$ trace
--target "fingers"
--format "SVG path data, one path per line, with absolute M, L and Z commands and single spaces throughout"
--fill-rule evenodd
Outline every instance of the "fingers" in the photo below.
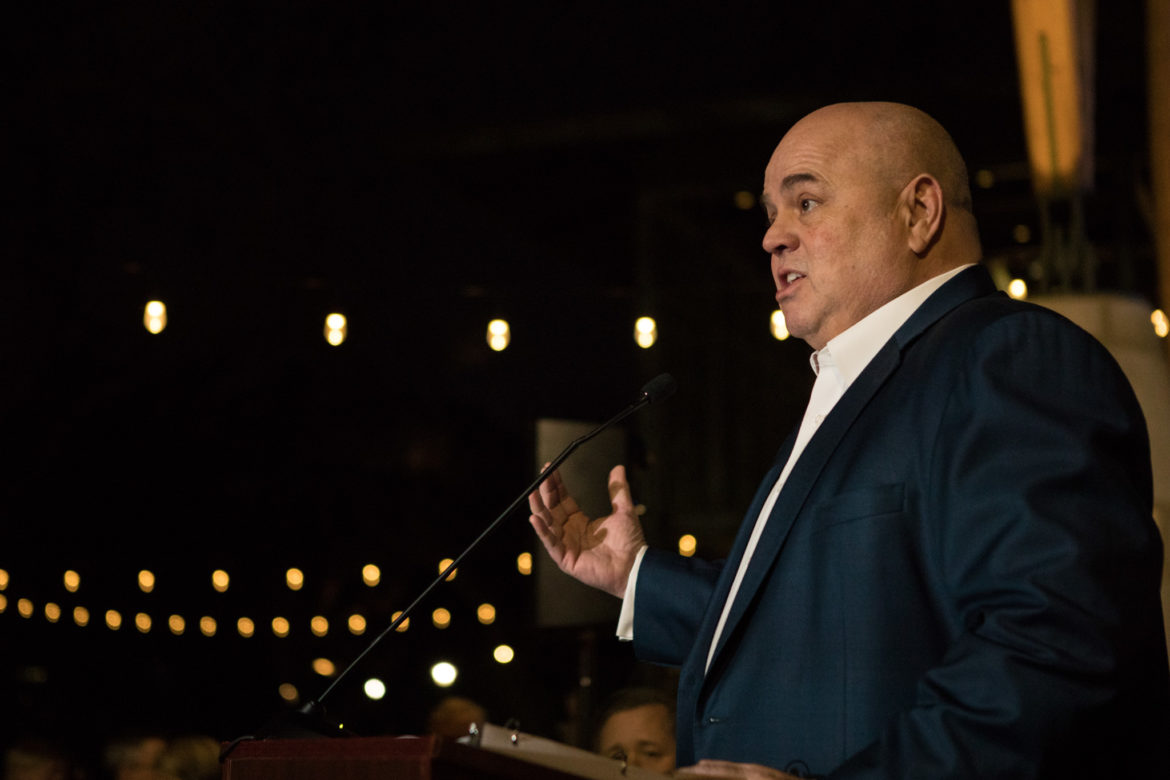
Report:
M 626 475 L 626 471 L 624 465 L 614 466 L 609 475 L 608 487 L 612 507 L 615 513 L 620 512 L 634 514 L 634 504 L 629 484 Z
M 560 560 L 564 523 L 570 512 L 563 497 L 564 489 L 559 473 L 554 471 L 528 497 L 530 512 L 530 523 L 545 547 L 555 560 Z
M 767 767 L 756 764 L 742 764 L 734 762 L 706 759 L 702 759 L 698 764 L 676 770 L 675 778 L 725 778 L 729 780 L 740 778 L 747 780 L 795 780 L 792 775 Z
M 554 559 L 559 561 L 558 549 L 561 545 L 560 538 L 544 520 L 541 516 L 534 514 L 530 516 L 529 521 L 545 548 Z
M 531 511 L 535 514 L 549 511 L 549 507 L 555 507 L 559 502 L 559 498 L 563 485 L 561 481 L 559 471 L 554 471 L 543 480 L 529 496 L 529 504 Z M 542 467 L 542 471 L 550 465 L 547 463 Z

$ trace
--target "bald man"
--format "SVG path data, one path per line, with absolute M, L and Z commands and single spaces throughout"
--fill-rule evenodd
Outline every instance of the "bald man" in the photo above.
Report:
M 530 497 L 531 523 L 554 561 L 572 576 L 624 599 L 620 629 L 644 660 L 681 666 L 677 718 L 678 776 L 871 778 L 1169 776 L 1170 686 L 1159 599 L 1161 549 L 1153 515 L 1148 437 L 1138 404 L 1115 362 L 1093 338 L 1052 312 L 998 294 L 983 266 L 964 162 L 944 129 L 925 113 L 896 103 L 863 103 L 828 106 L 800 120 L 782 139 L 766 167 L 762 200 L 770 222 L 762 243 L 789 330 L 810 345 L 816 381 L 802 422 L 784 443 L 748 510 L 727 562 L 711 563 L 646 548 L 623 467 L 610 472 L 613 514 L 592 521 L 582 513 L 558 474 Z

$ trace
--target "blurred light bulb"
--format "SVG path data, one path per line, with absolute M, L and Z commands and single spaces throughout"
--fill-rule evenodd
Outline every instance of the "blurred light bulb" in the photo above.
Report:
M 143 319 L 144 327 L 152 334 L 159 334 L 164 330 L 167 324 L 167 311 L 164 303 L 157 300 L 152 300 L 145 305 Z
M 435 664 L 431 669 L 431 676 L 436 685 L 443 687 L 448 687 L 454 683 L 458 675 L 458 672 L 455 666 L 448 662 L 444 661 Z
M 487 342 L 492 350 L 497 351 L 502 351 L 509 346 L 511 337 L 510 326 L 506 320 L 500 319 L 494 319 L 489 322 L 487 329 Z
M 636 319 L 634 337 L 637 344 L 644 349 L 646 349 L 654 345 L 657 339 L 658 333 L 656 322 L 653 318 L 646 316 Z
M 379 567 L 373 564 L 366 564 L 362 570 L 362 578 L 364 583 L 370 587 L 376 587 L 380 582 L 380 571 Z
M 326 341 L 332 346 L 338 346 L 346 340 L 348 331 L 347 320 L 345 316 L 339 313 L 330 313 L 325 320 L 324 334 Z
M 527 552 L 523 552 L 517 558 L 517 570 L 523 575 L 530 575 L 532 572 L 532 555 Z
M 786 340 L 790 335 L 786 325 L 786 321 L 783 312 L 778 309 L 772 312 L 770 320 L 770 330 L 774 338 L 781 341 Z
M 377 678 L 371 678 L 366 680 L 363 686 L 363 690 L 365 694 L 370 700 L 377 701 L 383 699 L 386 693 L 386 687 L 383 681 Z
M 1156 335 L 1161 338 L 1167 338 L 1170 334 L 1170 319 L 1164 311 L 1160 309 L 1156 309 L 1151 314 L 1151 322 L 1154 327 Z

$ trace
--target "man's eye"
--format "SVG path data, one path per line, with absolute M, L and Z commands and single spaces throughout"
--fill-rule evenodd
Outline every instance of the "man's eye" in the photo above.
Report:
M 800 209 L 802 213 L 806 213 L 815 207 L 816 203 L 813 199 L 809 198 L 802 198 L 799 202 Z

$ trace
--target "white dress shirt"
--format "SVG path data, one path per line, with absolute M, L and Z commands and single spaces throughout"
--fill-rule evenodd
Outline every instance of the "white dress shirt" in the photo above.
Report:
M 840 398 L 883 346 L 930 295 L 952 277 L 970 265 L 965 265 L 936 276 L 883 305 L 828 342 L 825 347 L 810 356 L 810 363 L 817 377 L 791 454 L 757 517 L 714 634 L 707 661 L 708 667 L 737 593 L 759 539 L 786 479 L 809 441 Z M 621 640 L 633 639 L 633 609 L 637 576 L 646 547 L 639 552 L 629 578 L 616 633 Z

